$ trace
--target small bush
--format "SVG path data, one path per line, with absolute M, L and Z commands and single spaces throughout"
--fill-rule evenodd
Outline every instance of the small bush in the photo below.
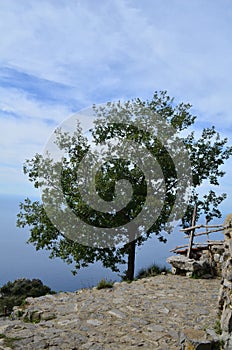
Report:
M 221 324 L 220 320 L 216 320 L 214 328 L 216 334 L 221 335 L 222 333 Z
M 200 277 L 199 275 L 197 272 L 193 272 L 190 278 L 195 279 L 201 279 L 201 275 Z
M 22 305 L 27 297 L 37 297 L 42 296 L 48 294 L 54 294 L 55 292 L 51 290 L 48 286 L 43 285 L 43 283 L 38 279 L 33 279 L 31 280 L 23 278 L 13 281 L 15 282 L 8 282 L 0 288 L 0 315 L 3 316 L 10 314 L 14 306 L 18 306 Z
M 9 348 L 14 349 L 14 342 L 18 340 L 20 340 L 23 338 L 16 338 L 8 337 L 3 334 L 0 334 L 0 339 L 3 339 L 4 341 L 4 345 Z
M 155 276 L 160 274 L 164 272 L 164 273 L 168 273 L 171 271 L 165 266 L 162 267 L 154 263 L 154 264 L 147 268 L 144 268 L 139 271 L 136 277 L 138 279 L 149 277 Z
M 97 287 L 96 287 L 98 290 L 106 288 L 112 288 L 113 286 L 113 282 L 111 281 L 107 281 L 104 279 L 102 279 L 97 285 Z

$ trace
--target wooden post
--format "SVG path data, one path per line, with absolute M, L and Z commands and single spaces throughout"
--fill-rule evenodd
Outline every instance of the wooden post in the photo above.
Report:
M 209 240 L 209 234 L 208 223 L 208 219 L 206 219 L 206 228 L 207 240 Z
M 8 310 L 7 306 L 4 306 L 4 316 L 7 316 L 7 312 Z
M 189 246 L 187 254 L 187 258 L 191 258 L 192 248 L 194 236 L 195 229 L 192 229 L 190 233 Z M 196 220 L 197 208 L 197 204 L 195 204 L 194 207 L 192 219 L 192 226 L 195 226 Z
M 213 258 L 212 249 L 211 249 L 212 247 L 209 243 L 208 245 L 209 257 L 210 269 L 211 275 L 214 276 L 213 263 Z M 208 243 L 210 238 L 209 236 L 208 223 L 208 219 L 206 219 L 206 227 L 207 237 L 207 241 Z

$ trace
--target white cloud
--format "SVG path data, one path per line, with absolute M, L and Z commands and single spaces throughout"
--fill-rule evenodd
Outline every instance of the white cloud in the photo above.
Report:
M 0 89 L 1 98 L 0 102 L 1 116 L 1 137 L 2 161 L 17 165 L 24 159 L 40 149 L 56 124 L 58 124 L 77 108 L 87 107 L 92 104 L 116 99 L 133 97 L 150 98 L 155 90 L 167 89 L 171 96 L 176 96 L 177 101 L 188 101 L 192 103 L 200 117 L 198 127 L 215 124 L 221 132 L 232 140 L 230 106 L 232 83 L 231 63 L 232 49 L 230 44 L 232 28 L 230 17 L 232 6 L 230 1 L 226 0 L 222 3 L 198 0 L 191 2 L 176 0 L 169 2 L 162 0 L 149 1 L 103 0 L 99 6 L 98 2 L 73 0 L 67 1 L 43 0 L 38 2 L 26 0 L 18 1 L 10 0 L 1 4 L 0 13 L 0 64 L 11 69 L 11 75 L 6 72 L 0 78 L 4 83 Z M 32 91 L 30 85 L 25 85 L 25 79 L 34 79 L 34 90 L 38 79 L 38 91 Z M 27 78 L 22 75 L 16 77 L 17 72 L 28 74 Z M 48 124 L 48 118 L 54 125 Z
M 166 2 L 155 1 L 146 3 L 119 0 L 115 1 L 101 1 L 101 7 L 90 1 L 82 2 L 73 0 L 68 2 L 43 1 L 32 3 L 28 1 L 16 2 L 9 1 L 2 9 L 1 32 L 9 33 L 2 37 L 2 42 L 0 48 L 0 56 L 3 62 L 40 77 L 74 86 L 76 90 L 83 90 L 87 96 L 92 97 L 101 95 L 117 97 L 121 92 L 128 96 L 151 94 L 155 88 L 160 89 L 167 88 L 175 96 L 192 99 L 197 103 L 199 97 L 207 100 L 208 93 L 212 96 L 211 88 L 215 88 L 220 82 L 220 90 L 218 94 L 222 97 L 222 90 L 226 91 L 231 84 L 228 74 L 230 67 L 231 50 L 230 41 L 231 24 L 228 17 L 224 17 L 228 11 L 218 4 L 213 6 L 210 2 L 206 1 L 209 6 L 203 5 L 201 1 L 196 1 L 192 3 L 176 0 L 167 6 Z
M 66 106 L 62 105 L 44 103 L 34 99 L 26 92 L 15 89 L 7 88 L 8 89 L 0 88 L 1 99 L 0 104 L 0 153 L 1 171 L 0 175 L 2 187 L 0 193 L 9 191 L 15 193 L 23 190 L 23 183 L 25 187 L 26 177 L 22 175 L 22 167 L 25 160 L 33 157 L 35 153 L 42 153 L 44 145 L 50 135 L 58 124 L 64 120 L 71 112 Z
M 5 113 L 14 114 L 20 116 L 18 117 L 39 119 L 48 120 L 52 121 L 56 123 L 60 122 L 70 114 L 70 110 L 67 106 L 56 104 L 50 104 L 34 99 L 29 93 L 13 88 L 0 88 L 0 93 L 1 97 L 0 106 L 0 110 Z M 20 123 L 21 122 L 16 119 L 16 122 Z

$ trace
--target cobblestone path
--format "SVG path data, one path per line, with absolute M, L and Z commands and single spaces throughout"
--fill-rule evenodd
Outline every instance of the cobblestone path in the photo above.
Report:
M 75 293 L 61 293 L 28 300 L 24 315 L 24 320 L 0 320 L 0 349 L 10 349 L 10 346 L 22 350 L 32 349 L 69 350 L 106 350 L 110 349 L 121 350 L 139 349 L 150 350 L 180 350 L 180 345 L 178 339 L 178 332 L 186 328 L 192 328 L 198 330 L 213 329 L 217 318 L 217 301 L 219 290 L 220 280 L 213 280 L 193 279 L 185 277 L 169 275 L 161 275 L 159 276 L 135 281 L 130 284 L 126 283 L 115 283 L 112 289 L 97 290 L 96 288 L 80 290 Z M 28 319 L 40 322 L 24 322 Z

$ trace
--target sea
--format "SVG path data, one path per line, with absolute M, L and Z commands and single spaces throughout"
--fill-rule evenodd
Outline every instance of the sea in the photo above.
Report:
M 29 228 L 16 228 L 17 213 L 19 212 L 19 203 L 24 201 L 24 197 L 20 196 L 0 195 L 0 218 L 1 230 L 0 253 L 0 287 L 9 281 L 13 281 L 19 278 L 39 279 L 46 285 L 56 292 L 61 291 L 75 291 L 82 288 L 89 288 L 96 285 L 102 279 L 114 281 L 121 281 L 120 276 L 126 268 L 126 265 L 119 266 L 121 273 L 113 273 L 109 268 L 104 268 L 100 262 L 95 263 L 90 265 L 86 268 L 81 268 L 75 276 L 71 273 L 72 267 L 68 265 L 58 258 L 52 259 L 49 258 L 49 251 L 42 250 L 36 251 L 35 247 L 31 244 L 26 243 L 30 235 Z M 169 239 L 166 244 L 158 241 L 157 237 L 150 238 L 141 246 L 136 248 L 135 275 L 142 269 L 150 266 L 155 263 L 161 266 L 169 266 L 166 262 L 167 258 L 173 254 L 169 251 L 179 245 L 186 244 L 183 233 L 179 231 L 180 227 L 177 226 L 171 234 L 165 236 Z M 217 239 L 222 239 L 222 236 Z

